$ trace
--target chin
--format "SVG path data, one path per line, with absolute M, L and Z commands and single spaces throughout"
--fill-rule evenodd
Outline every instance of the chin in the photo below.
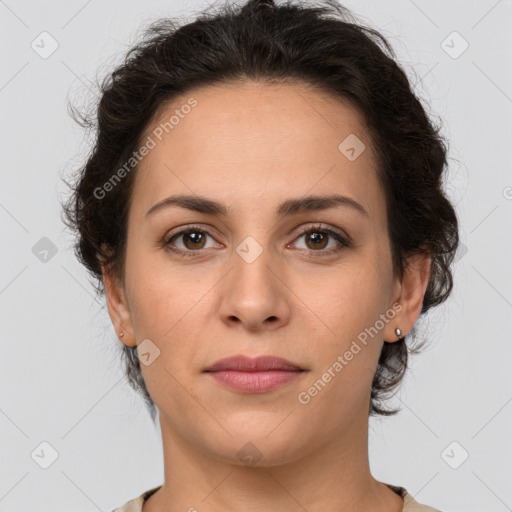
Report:
M 232 436 L 227 434 L 220 439 L 210 441 L 205 448 L 213 453 L 224 462 L 241 466 L 272 467 L 292 463 L 313 449 L 314 439 L 302 438 L 299 433 L 300 429 L 293 424 L 284 425 L 288 420 L 283 421 L 287 414 L 283 414 L 278 422 L 272 422 L 272 427 L 259 425 L 249 424 L 235 426 L 228 423 L 222 423 Z

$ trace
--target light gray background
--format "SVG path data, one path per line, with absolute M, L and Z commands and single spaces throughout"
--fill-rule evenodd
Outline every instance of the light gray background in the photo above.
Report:
M 141 23 L 165 15 L 188 17 L 207 5 L 205 1 L 79 0 L 68 1 L 0 0 L 0 38 L 3 63 L 0 70 L 1 156 L 0 220 L 2 247 L 0 255 L 0 511 L 109 511 L 163 481 L 160 432 L 154 429 L 141 400 L 127 386 L 118 362 L 120 345 L 105 311 L 95 301 L 86 273 L 73 256 L 71 238 L 61 223 L 59 200 L 68 191 L 60 180 L 80 165 L 88 148 L 82 132 L 67 115 L 67 97 L 78 103 L 91 97 L 87 85 L 118 62 L 143 27 Z M 459 214 L 463 246 L 455 266 L 455 289 L 447 304 L 430 314 L 423 331 L 431 344 L 412 364 L 402 389 L 392 403 L 403 406 L 399 416 L 370 422 L 370 460 L 375 478 L 406 487 L 417 500 L 447 512 L 512 511 L 512 453 L 510 437 L 512 423 L 511 342 L 509 323 L 512 311 L 511 232 L 512 209 L 511 134 L 512 91 L 511 76 L 512 1 L 351 0 L 344 3 L 362 19 L 388 36 L 420 95 L 444 121 L 444 132 L 450 140 L 450 169 L 447 186 Z M 45 30 L 58 42 L 58 49 L 44 60 L 30 45 Z M 56 245 L 57 253 L 43 262 L 32 250 L 44 236 Z M 40 444 L 47 441 L 58 453 L 58 459 L 47 469 L 40 468 L 41 448 L 48 458 L 51 450 Z M 470 45 L 465 52 L 454 58 L 464 44 L 455 31 Z M 470 457 L 456 469 L 449 466 L 459 464 L 466 450 Z

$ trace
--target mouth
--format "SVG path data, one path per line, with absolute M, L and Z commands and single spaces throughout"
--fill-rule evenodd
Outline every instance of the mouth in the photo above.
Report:
M 203 371 L 209 375 L 218 383 L 231 390 L 246 393 L 263 393 L 271 391 L 295 380 L 306 372 L 307 370 L 294 363 L 282 358 L 271 356 L 262 356 L 254 358 L 241 355 L 222 359 Z
M 229 370 L 245 372 L 253 372 L 277 370 L 286 371 L 300 371 L 305 370 L 298 365 L 280 357 L 270 356 L 260 356 L 255 358 L 242 355 L 238 355 L 219 360 L 204 371 L 211 372 Z

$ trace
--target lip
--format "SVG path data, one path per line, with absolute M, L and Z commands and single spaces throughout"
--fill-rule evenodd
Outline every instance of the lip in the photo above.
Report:
M 212 372 L 224 370 L 234 370 L 244 372 L 255 372 L 272 370 L 299 371 L 303 369 L 297 365 L 283 358 L 272 356 L 268 356 L 250 357 L 242 355 L 238 355 L 221 359 L 205 370 L 207 372 Z
M 272 356 L 262 356 L 254 358 L 241 355 L 227 358 L 218 361 L 213 365 L 205 370 L 204 372 L 208 374 L 220 384 L 229 389 L 244 393 L 262 393 L 271 391 L 288 383 L 298 378 L 306 371 L 295 364 L 285 359 Z

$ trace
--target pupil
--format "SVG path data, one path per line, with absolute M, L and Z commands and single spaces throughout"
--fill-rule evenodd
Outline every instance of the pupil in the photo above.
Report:
M 319 236 L 318 233 L 313 233 L 312 235 L 311 233 L 311 238 L 316 242 L 320 241 L 318 240 Z M 320 236 L 321 238 L 321 235 Z
M 312 232 L 314 233 L 311 233 L 309 238 L 311 242 L 318 247 L 322 247 L 326 244 L 321 242 L 325 242 L 325 238 L 324 235 L 317 232 Z
M 187 236 L 188 240 L 192 242 L 192 244 L 197 246 L 201 242 L 202 236 L 200 233 L 188 233 Z

